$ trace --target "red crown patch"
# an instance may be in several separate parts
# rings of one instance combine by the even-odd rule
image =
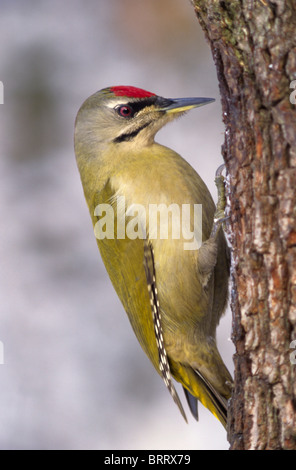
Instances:
[[[139,88],[131,86],[112,86],[114,87],[110,87],[110,89],[115,95],[116,96],[122,96],[136,98],[146,98],[150,97],[155,96],[155,94]]]

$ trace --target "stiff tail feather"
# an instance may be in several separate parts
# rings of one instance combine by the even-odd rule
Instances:
[[[210,383],[198,370],[195,369],[191,371],[195,376],[195,381],[198,380],[199,386],[203,393],[199,393],[199,397],[198,399],[188,390],[183,386],[188,405],[192,414],[197,421],[198,419],[198,405],[197,400],[199,399],[206,407],[210,409],[223,425],[226,429],[227,419],[227,399],[220,394]],[[206,398],[202,399],[204,395]]]

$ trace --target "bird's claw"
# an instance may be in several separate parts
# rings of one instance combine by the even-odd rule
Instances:
[[[225,191],[225,179],[222,173],[225,168],[225,164],[221,164],[217,169],[215,175],[215,183],[217,188],[218,194],[218,199],[214,216],[214,221],[211,236],[214,238],[218,231],[221,226],[229,217],[225,217],[226,198]]]
[[[220,165],[217,169],[215,173],[215,178],[218,178],[222,176],[222,173],[226,167],[226,166],[224,163]]]

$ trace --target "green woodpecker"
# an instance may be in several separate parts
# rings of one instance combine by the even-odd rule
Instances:
[[[209,191],[199,175],[183,158],[172,150],[155,142],[154,138],[157,131],[167,123],[191,109],[215,100],[207,98],[166,99],[136,87],[115,86],[100,90],[88,98],[82,105],[77,115],[75,129],[75,151],[85,196],[93,223],[101,256],[114,287],[126,311],[133,329],[143,349],[161,376],[185,419],[185,414],[173,383],[173,378],[182,384],[192,414],[198,419],[197,400],[201,401],[225,426],[227,417],[227,400],[230,396],[232,379],[218,351],[216,344],[216,328],[225,309],[228,295],[229,260],[228,250],[222,229],[214,221],[216,208]],[[188,233],[195,240],[190,245]],[[176,216],[183,220],[179,224]],[[197,208],[201,208],[199,217]]]

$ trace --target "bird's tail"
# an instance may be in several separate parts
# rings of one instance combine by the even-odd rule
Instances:
[[[231,381],[225,385],[225,391],[223,394],[217,390],[201,372],[189,366],[185,366],[180,364],[172,364],[172,371],[175,378],[182,384],[190,410],[194,418],[198,420],[198,406],[197,402],[200,401],[204,406],[210,410],[213,414],[223,425],[226,429],[227,417],[227,401],[231,395]]]
[[[191,412],[195,419],[198,420],[198,399],[216,416],[226,429],[227,417],[227,401],[225,397],[224,397],[215,390],[197,370],[196,372],[198,381],[200,378],[199,391],[199,398],[192,395],[190,391],[183,387],[187,402]]]

